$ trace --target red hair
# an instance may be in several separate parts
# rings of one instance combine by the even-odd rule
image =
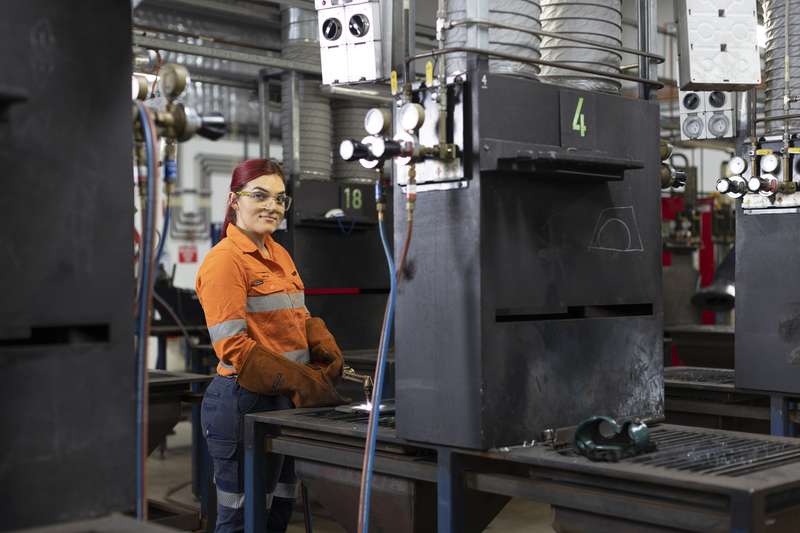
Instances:
[[[237,192],[243,189],[247,183],[259,177],[266,175],[277,175],[285,182],[285,178],[281,167],[277,162],[266,159],[250,159],[239,164],[234,170],[231,177],[230,192]],[[235,222],[235,212],[232,207],[228,204],[224,224],[222,230],[221,237],[225,238],[228,225]]]

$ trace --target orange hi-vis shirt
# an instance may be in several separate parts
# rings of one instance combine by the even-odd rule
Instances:
[[[229,376],[238,374],[248,354],[256,344],[300,363],[309,362],[309,354],[305,323],[310,316],[305,304],[303,284],[289,253],[269,236],[265,242],[271,258],[262,253],[251,239],[234,225],[230,224],[223,239],[208,253],[199,270],[196,280],[196,291],[203,308],[213,348],[220,361],[217,367],[218,375]]]

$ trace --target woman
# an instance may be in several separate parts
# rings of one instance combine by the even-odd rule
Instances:
[[[259,159],[242,162],[233,172],[222,239],[207,255],[197,275],[196,290],[204,311],[212,344],[219,361],[217,375],[207,389],[202,404],[202,425],[213,462],[218,502],[217,533],[243,531],[243,415],[250,412],[342,403],[333,386],[341,375],[343,363],[341,352],[321,319],[311,318],[304,304],[304,287],[291,257],[271,236],[278,227],[291,203],[280,167],[272,161]],[[268,474],[268,532],[286,531],[294,498],[296,482],[292,460],[273,456]]]

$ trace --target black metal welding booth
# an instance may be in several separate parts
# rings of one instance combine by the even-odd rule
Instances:
[[[736,389],[758,390],[779,394],[800,395],[800,281],[792,270],[800,259],[800,230],[800,193],[784,194],[767,191],[762,195],[755,191],[744,196],[737,206],[736,221],[736,270],[737,290],[735,334]],[[782,141],[780,135],[763,138],[756,146],[746,146],[763,160],[770,155],[780,164],[788,166],[785,170],[790,178],[797,182],[800,178],[800,142],[794,138],[790,141],[785,160],[781,163]],[[741,176],[749,182],[756,171],[756,185],[760,167],[762,181],[767,177],[774,182],[783,175],[784,168],[768,169],[764,163],[752,165]]]
[[[464,80],[455,80],[448,90],[448,141],[459,145],[465,166],[457,179],[425,182],[429,168],[417,168],[419,187],[410,257],[414,277],[400,286],[396,322],[396,390],[398,435],[407,440],[469,448],[485,449],[539,439],[544,430],[573,426],[591,415],[654,418],[663,417],[661,259],[659,161],[659,109],[655,102],[559,87],[526,79],[492,74],[483,60],[471,66]],[[423,87],[413,95],[427,113],[436,111]],[[403,242],[406,229],[405,216],[395,216],[395,243]],[[404,195],[395,194],[395,214],[404,210]]]
[[[0,529],[14,529],[131,511],[135,501],[135,457],[133,307],[133,209],[131,103],[131,2],[98,0],[77,3],[48,0],[12,0],[3,3],[0,30],[0,161],[3,170],[0,215],[0,361],[4,382],[0,394],[3,416],[3,443],[0,447]]]

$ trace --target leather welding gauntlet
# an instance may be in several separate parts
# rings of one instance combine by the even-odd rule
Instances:
[[[314,317],[306,320],[306,330],[310,354],[311,362],[320,366],[325,372],[329,379],[334,383],[338,383],[341,377],[344,363],[343,355],[333,336],[327,328],[323,320],[316,317]]]
[[[260,346],[256,346],[249,353],[244,362],[237,379],[240,385],[251,392],[267,395],[282,395],[291,399],[296,408],[339,405],[345,403],[324,371],[304,364],[297,363]]]

